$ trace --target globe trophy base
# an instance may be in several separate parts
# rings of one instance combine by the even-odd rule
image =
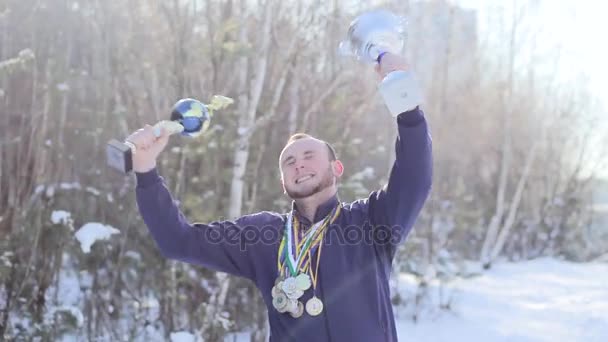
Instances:
[[[106,150],[107,164],[111,167],[123,173],[127,173],[131,172],[133,168],[132,153],[131,147],[128,145],[115,139],[113,139],[108,142],[106,146]]]

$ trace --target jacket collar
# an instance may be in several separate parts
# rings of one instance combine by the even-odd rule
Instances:
[[[307,225],[321,221],[323,219],[332,212],[332,211],[339,203],[339,199],[337,193],[336,193],[326,201],[319,205],[315,213],[314,222],[310,222],[310,220],[305,217],[298,212],[297,207],[294,200],[292,202],[292,211],[299,221],[304,224]]]

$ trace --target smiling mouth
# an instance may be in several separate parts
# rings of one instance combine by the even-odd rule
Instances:
[[[313,178],[315,176],[313,175],[307,175],[296,179],[295,182],[296,184],[300,184],[309,180]]]

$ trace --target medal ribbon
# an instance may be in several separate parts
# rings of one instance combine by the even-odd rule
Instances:
[[[317,223],[312,227],[310,232],[303,238],[304,245],[300,253],[294,253],[292,248],[296,247],[296,242],[293,236],[292,222],[289,222],[288,229],[286,229],[287,243],[287,263],[291,276],[297,275],[297,269],[299,268],[303,252],[307,251],[310,246],[314,234],[320,227],[325,226],[326,221],[328,220],[324,220]],[[293,245],[291,242],[294,241]]]
[[[289,272],[291,276],[296,276],[299,270],[304,273],[310,266],[310,251],[316,247],[322,240],[323,234],[329,223],[333,223],[338,216],[341,210],[341,204],[334,209],[333,215],[328,215],[321,221],[315,224],[307,233],[303,238],[302,241],[298,241],[298,229],[299,223],[296,217],[290,212],[287,218],[285,228],[285,233],[279,247],[277,266],[280,274],[283,274],[284,269]],[[294,259],[293,246],[296,250],[296,256]],[[292,231],[296,229],[296,234]]]
[[[329,225],[329,224],[333,223],[339,214],[341,209],[340,204],[334,209],[333,214],[328,214],[323,221],[323,225],[318,227],[312,227],[307,234],[305,239],[303,239],[304,244],[303,248],[300,249],[298,257],[298,268],[302,269],[302,272],[306,272],[304,270],[309,262],[309,258],[310,252],[314,250],[318,244],[322,241],[325,231]]]

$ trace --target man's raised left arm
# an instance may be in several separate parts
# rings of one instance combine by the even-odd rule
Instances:
[[[396,119],[398,127],[398,134],[395,144],[396,158],[392,167],[388,183],[383,189],[370,194],[368,212],[375,231],[375,243],[388,244],[393,255],[395,246],[405,240],[412,228],[430,192],[432,183],[432,143],[426,119],[423,112],[418,105],[421,99],[420,90],[412,72],[408,70],[402,57],[395,55],[385,55],[376,70],[383,76],[388,75],[380,86],[380,92],[390,112]]]

